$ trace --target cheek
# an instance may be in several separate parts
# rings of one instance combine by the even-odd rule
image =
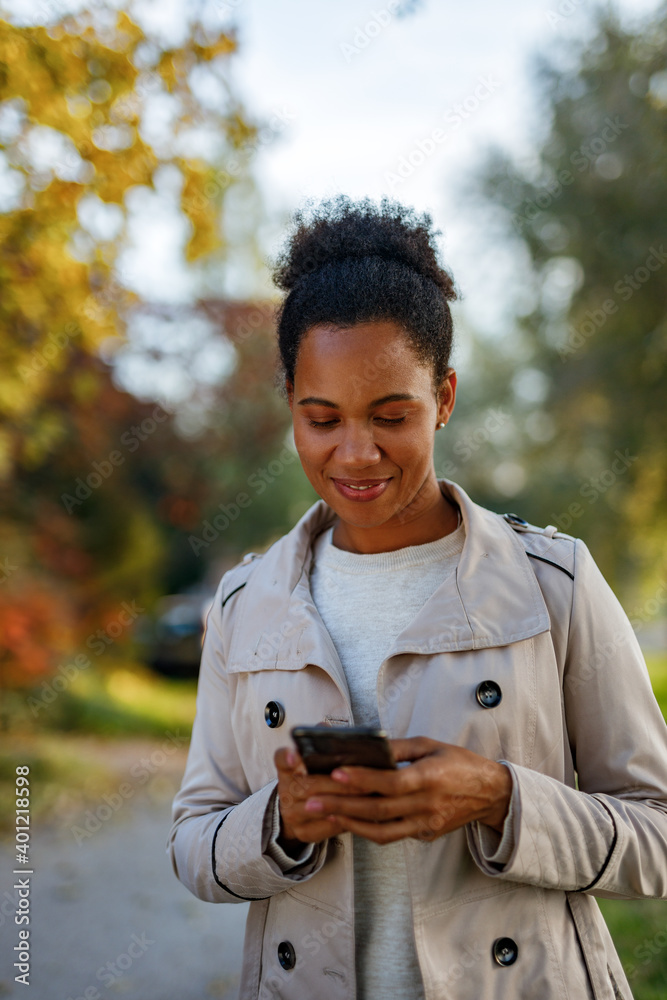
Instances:
[[[302,464],[304,468],[315,466],[321,462],[323,456],[326,456],[327,450],[319,440],[313,436],[312,432],[303,428],[300,429],[294,428],[294,440],[296,449]]]
[[[395,442],[395,447],[391,450],[396,460],[406,467],[420,470],[432,463],[433,445],[428,435],[428,430],[424,425],[416,428],[400,440]]]

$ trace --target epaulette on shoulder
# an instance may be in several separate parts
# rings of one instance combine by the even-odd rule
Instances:
[[[223,591],[221,605],[222,609],[230,598],[245,586],[250,575],[256,567],[256,561],[262,559],[262,554],[250,552],[243,557],[242,561],[232,568],[225,574],[226,578],[225,585]]]
[[[532,524],[514,513],[506,513],[500,516],[520,535],[528,556],[538,561],[555,567],[574,580],[574,544],[576,540],[573,536],[558,530],[556,526],[552,525],[541,527]]]

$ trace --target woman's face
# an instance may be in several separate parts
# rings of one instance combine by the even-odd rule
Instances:
[[[363,322],[345,329],[319,324],[308,331],[300,345],[293,386],[287,386],[294,427],[295,442],[305,473],[317,493],[334,509],[345,526],[341,540],[362,551],[380,551],[383,546],[394,548],[401,544],[418,544],[411,540],[429,532],[428,525],[448,512],[439,489],[433,463],[433,444],[437,423],[448,420],[454,405],[456,376],[452,370],[436,397],[431,366],[422,363],[401,327],[392,321]]]

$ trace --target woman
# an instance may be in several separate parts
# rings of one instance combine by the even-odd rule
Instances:
[[[297,222],[275,276],[286,295],[278,320],[279,347],[297,451],[306,474],[321,499],[262,556],[251,554],[223,577],[207,620],[191,749],[181,791],[176,796],[169,849],[176,874],[197,897],[214,902],[250,901],[240,998],[305,1000],[417,998],[630,999],[628,983],[594,897],[666,897],[667,891],[667,734],[632,627],[583,543],[550,527],[539,529],[512,515],[500,516],[475,504],[456,483],[435,478],[433,435],[446,426],[454,406],[457,376],[450,366],[452,278],[438,263],[430,219],[384,200],[380,207],[340,198]],[[395,771],[345,767],[325,776],[309,776],[288,738],[292,724],[381,724],[401,765]]]

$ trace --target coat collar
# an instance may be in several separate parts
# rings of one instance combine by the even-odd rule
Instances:
[[[460,508],[466,536],[457,571],[439,586],[410,624],[400,633],[389,655],[406,652],[430,653],[504,646],[548,630],[551,625],[547,608],[521,539],[501,516],[473,502],[458,484],[443,478],[439,486]],[[274,668],[297,669],[310,662],[328,669],[346,690],[342,668],[331,639],[312,600],[308,580],[314,538],[333,523],[337,514],[321,499],[306,512],[293,529],[269,548],[249,578],[240,602],[227,665],[230,672]]]

